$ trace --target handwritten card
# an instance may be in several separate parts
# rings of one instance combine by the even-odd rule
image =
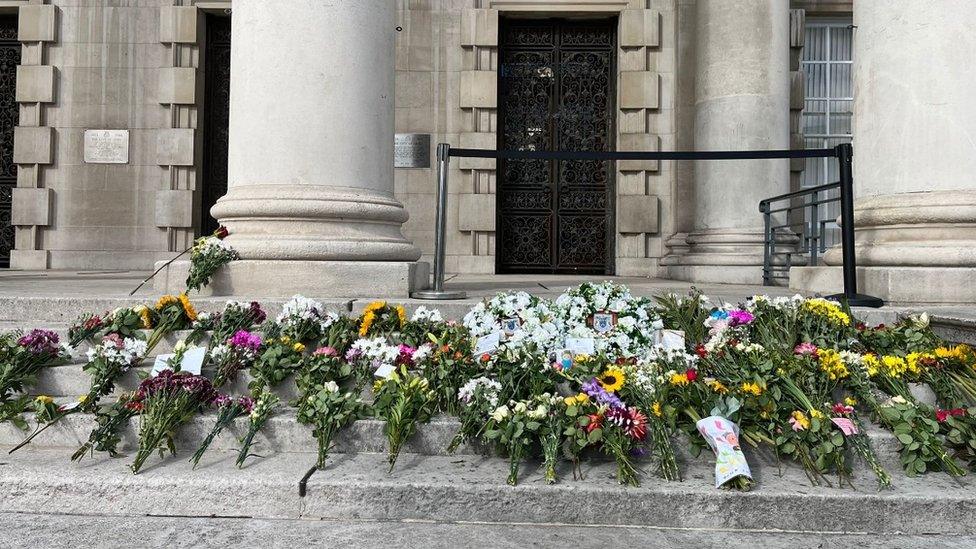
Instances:
[[[585,354],[586,355],[595,355],[595,340],[592,338],[566,338],[564,347],[569,350],[575,355]]]
[[[727,482],[741,476],[752,479],[750,468],[741,449],[738,437],[739,429],[737,425],[725,418],[718,416],[710,416],[697,421],[696,426],[699,432],[709,444],[716,456],[715,477],[716,488],[720,487]]]
[[[479,356],[485,354],[490,354],[497,350],[501,342],[502,332],[494,332],[494,333],[478,338],[474,351],[475,356]]]

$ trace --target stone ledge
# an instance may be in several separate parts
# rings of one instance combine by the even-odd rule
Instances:
[[[427,288],[429,281],[430,264],[423,262],[361,261],[240,260],[229,263],[216,274],[211,284],[199,295],[212,296],[226,296],[245,295],[257,298],[287,298],[299,293],[317,298],[353,298],[363,295],[364,280],[371,284],[368,293],[371,297],[401,299],[407,298],[412,291]],[[159,273],[155,279],[155,289],[160,292],[177,292],[185,289],[185,280],[189,267],[189,261],[177,261]]]
[[[889,305],[936,304],[960,304],[971,305],[976,302],[976,268],[920,267],[875,267],[867,266],[857,268],[858,292],[882,298]],[[827,294],[843,292],[842,267],[819,266],[815,267],[793,267],[790,272],[789,287],[800,291]]]

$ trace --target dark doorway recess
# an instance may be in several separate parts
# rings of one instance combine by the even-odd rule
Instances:
[[[204,155],[203,159],[201,217],[201,233],[206,235],[215,231],[218,225],[216,220],[210,215],[210,209],[218,199],[227,193],[228,177],[229,103],[230,90],[231,18],[212,15],[207,15],[206,29],[204,123]]]
[[[18,40],[17,15],[0,15],[0,268],[9,268],[11,251],[15,243],[15,230],[12,224],[12,211],[13,191],[17,182],[17,166],[13,163],[14,130],[19,120],[19,106],[15,99],[16,69],[21,60],[21,44]]]
[[[614,151],[616,19],[590,21],[551,19],[501,20],[498,95],[498,148],[502,150],[573,150]],[[498,160],[496,271],[500,273],[564,273],[613,274],[614,170],[611,161]]]

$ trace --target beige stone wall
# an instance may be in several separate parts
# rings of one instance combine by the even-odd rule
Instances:
[[[497,127],[496,107],[498,23],[500,17],[536,15],[560,16],[593,14],[618,16],[617,150],[673,149],[676,145],[675,101],[678,13],[677,0],[398,0],[398,23],[402,28],[397,39],[396,68],[396,131],[403,133],[432,133],[432,148],[439,141],[462,147],[495,148]],[[662,241],[681,226],[673,166],[668,163],[621,163],[616,174],[617,209],[616,274],[657,275],[658,260],[666,253]],[[494,273],[495,264],[495,162],[490,160],[456,159],[451,164],[447,235],[447,272]],[[425,260],[432,258],[436,176],[433,169],[396,169],[395,192],[411,214],[403,233],[423,249]]]

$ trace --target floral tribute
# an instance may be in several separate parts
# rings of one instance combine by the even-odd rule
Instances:
[[[644,299],[613,283],[584,283],[551,300],[521,292],[501,293],[473,306],[459,323],[447,321],[435,309],[419,308],[409,317],[401,305],[372,302],[355,318],[332,313],[311,299],[295,295],[272,320],[254,303],[229,302],[221,313],[198,315],[185,296],[164,296],[157,304],[80,317],[69,332],[70,342],[90,347],[87,367],[93,381],[84,405],[60,404],[29,390],[38,371],[69,357],[56,334],[39,330],[0,338],[0,420],[51,422],[73,405],[94,416],[93,432],[71,459],[102,451],[114,455],[133,417],[139,416],[139,446],[132,469],[138,471],[152,453],[173,450],[173,434],[196,414],[213,409],[208,436],[191,460],[194,466],[228,425],[247,422],[236,458],[239,466],[258,455],[251,450],[274,414],[293,414],[308,429],[317,467],[324,468],[345,431],[367,417],[382,421],[391,471],[412,436],[438,413],[456,417],[459,425],[448,450],[468,445],[492,450],[508,459],[508,484],[525,481],[525,461],[541,460],[541,481],[559,483],[562,462],[571,465],[573,477],[582,477],[582,461],[599,454],[613,461],[616,480],[631,487],[656,476],[670,482],[684,479],[676,444],[687,445],[692,455],[715,465],[715,484],[723,489],[748,490],[756,487],[748,464],[757,450],[800,466],[812,485],[850,487],[856,462],[865,462],[880,490],[899,482],[877,456],[868,433],[872,424],[893,434],[905,475],[940,473],[957,476],[976,470],[976,351],[938,338],[925,315],[908,316],[890,325],[866,326],[843,304],[820,298],[755,296],[740,303],[714,303],[698,292]],[[162,334],[187,327],[194,342],[211,334],[203,377],[165,370],[111,404],[97,405],[119,375],[150,351]],[[214,385],[229,391],[236,376],[248,379],[247,395],[217,395]]]
[[[220,226],[212,235],[198,238],[190,251],[190,267],[186,282],[187,290],[199,290],[209,284],[212,277],[219,268],[234,260],[240,259],[238,253],[228,244],[224,240],[229,233],[225,227]]]

